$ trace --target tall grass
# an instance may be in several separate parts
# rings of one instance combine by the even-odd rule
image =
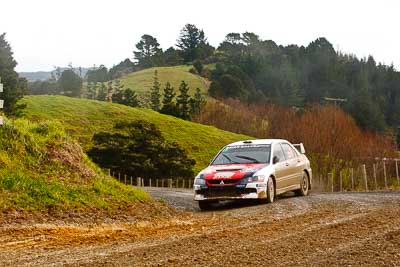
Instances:
[[[0,129],[0,210],[14,209],[35,210],[40,210],[52,208],[67,209],[110,208],[121,203],[149,199],[148,195],[140,190],[135,190],[123,185],[104,175],[82,152],[81,147],[66,135],[60,123],[47,121],[36,124],[23,119],[19,119],[13,122],[6,120],[4,125]]]

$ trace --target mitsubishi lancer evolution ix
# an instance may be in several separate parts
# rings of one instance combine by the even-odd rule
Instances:
[[[274,201],[275,196],[290,191],[294,191],[297,195],[304,196],[308,195],[310,189],[312,184],[312,172],[308,158],[305,156],[305,152],[303,144],[294,145],[285,140],[277,139],[262,139],[260,140],[251,140],[236,142],[225,146],[215,157],[207,168],[203,170],[195,177],[194,184],[194,200],[197,201],[201,210],[209,209],[212,204],[222,200],[249,199],[262,199],[269,203]]]

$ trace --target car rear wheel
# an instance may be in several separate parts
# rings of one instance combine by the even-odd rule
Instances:
[[[271,177],[268,179],[267,188],[267,197],[266,202],[268,203],[272,203],[274,201],[275,195],[275,188],[274,183],[272,178]]]
[[[198,201],[198,205],[200,209],[200,210],[204,211],[212,209],[212,205],[218,202],[219,201]]]
[[[309,181],[308,176],[304,171],[303,173],[300,184],[300,189],[295,191],[296,195],[301,196],[307,196],[309,192]]]

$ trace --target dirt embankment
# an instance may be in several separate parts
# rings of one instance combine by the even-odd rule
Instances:
[[[227,203],[210,212],[197,212],[191,200],[191,191],[163,191],[151,188],[150,193],[157,198],[162,198],[173,205],[193,212],[185,211],[157,219],[132,222],[127,220],[98,221],[92,224],[86,221],[67,222],[55,221],[48,223],[14,224],[4,224],[0,229],[0,265],[37,266],[59,265],[72,266],[177,266],[241,266],[245,265],[286,266],[400,266],[400,192],[324,194],[313,194],[308,197],[284,197],[271,204],[237,204]]]

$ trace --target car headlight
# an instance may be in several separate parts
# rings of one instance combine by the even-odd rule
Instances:
[[[264,182],[265,178],[265,176],[263,175],[255,175],[253,176],[247,177],[242,179],[241,182],[241,184],[244,184],[256,182]]]
[[[201,175],[197,175],[195,178],[194,183],[196,185],[204,185],[206,184],[205,179],[205,175],[203,174],[199,174]]]

